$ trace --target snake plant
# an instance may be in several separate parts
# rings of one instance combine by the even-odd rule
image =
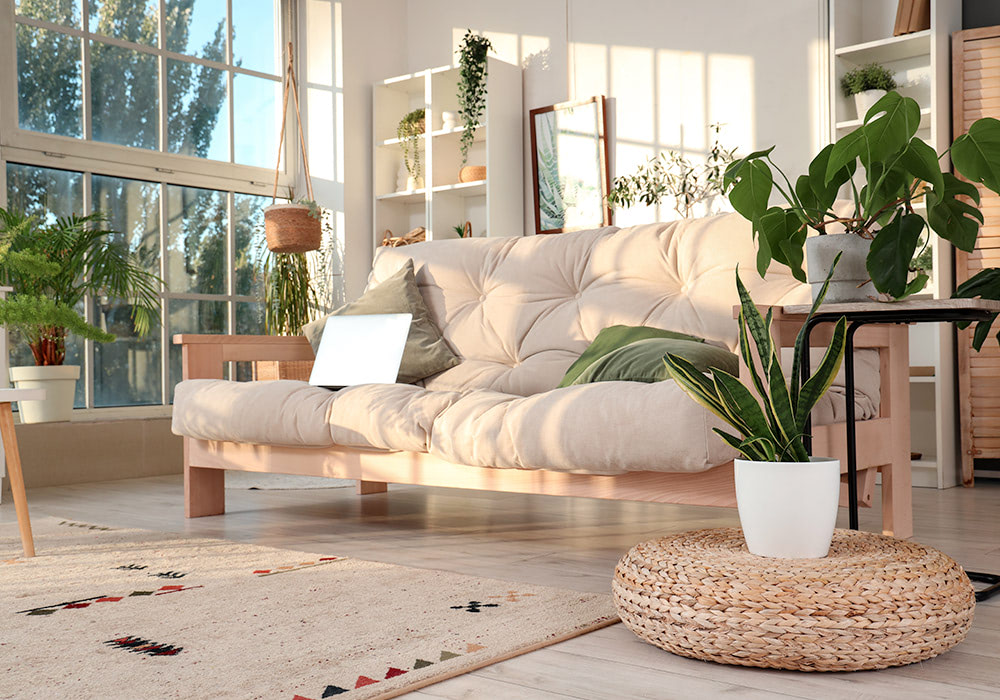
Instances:
[[[742,359],[748,370],[756,395],[734,375],[712,367],[710,376],[701,373],[688,360],[673,354],[665,355],[664,361],[671,377],[696,401],[733,427],[739,436],[714,428],[723,440],[751,461],[786,462],[808,462],[809,458],[803,439],[810,412],[829,387],[840,368],[845,351],[846,319],[842,316],[835,325],[831,342],[816,370],[803,385],[801,359],[806,325],[824,299],[833,269],[839,259],[839,254],[796,339],[790,377],[787,382],[780,361],[780,349],[774,342],[770,332],[772,309],[763,318],[736,270],[736,281],[741,303],[739,344]],[[754,350],[759,364],[755,364]]]

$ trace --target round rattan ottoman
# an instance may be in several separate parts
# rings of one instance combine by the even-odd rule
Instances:
[[[696,530],[635,545],[618,563],[612,588],[621,620],[643,640],[679,655],[728,664],[806,671],[836,671],[876,669],[918,662],[940,654],[964,639],[972,623],[975,602],[973,586],[960,566],[941,552],[912,542],[859,531],[836,530],[829,555],[821,559],[771,559],[748,553],[740,529]]]

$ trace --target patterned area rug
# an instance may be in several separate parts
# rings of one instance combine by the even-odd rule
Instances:
[[[388,698],[617,622],[610,597],[358,560],[137,530],[121,530],[49,518],[35,518],[36,559],[22,559],[15,524],[0,525],[0,698],[259,698],[297,700]]]

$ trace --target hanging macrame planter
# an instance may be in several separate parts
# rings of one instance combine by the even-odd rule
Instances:
[[[283,102],[282,119],[278,147],[278,160],[276,164],[272,204],[264,209],[265,233],[268,248],[274,253],[301,253],[317,249],[321,246],[322,234],[322,212],[315,204],[301,119],[293,61],[292,43],[289,43]],[[284,142],[289,93],[293,97],[304,169],[306,186],[309,203],[299,202],[275,203],[279,179],[282,147]]]

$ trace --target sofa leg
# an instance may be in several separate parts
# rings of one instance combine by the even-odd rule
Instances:
[[[381,482],[358,480],[356,483],[356,494],[361,495],[366,495],[379,493],[383,493],[387,491],[387,482]]]
[[[225,514],[225,470],[219,469],[195,467],[185,464],[185,517],[190,518]]]

